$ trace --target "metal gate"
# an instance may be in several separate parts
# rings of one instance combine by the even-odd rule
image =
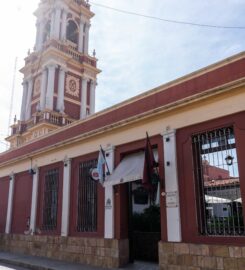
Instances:
[[[130,249],[130,253],[131,261],[137,260],[144,261],[154,262],[158,262],[158,244],[161,239],[160,212],[160,206],[153,203],[150,200],[148,192],[142,188],[140,182],[129,183],[129,194],[132,194],[129,197],[129,216],[129,227]],[[134,187],[137,186],[137,188]]]

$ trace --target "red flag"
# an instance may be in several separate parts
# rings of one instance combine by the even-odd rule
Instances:
[[[146,144],[145,149],[145,155],[144,170],[142,182],[143,186],[148,189],[152,189],[152,177],[154,176],[156,167],[157,167],[157,163],[155,160],[152,148],[148,134],[147,132]]]

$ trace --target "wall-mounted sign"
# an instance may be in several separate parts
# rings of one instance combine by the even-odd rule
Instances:
[[[111,200],[109,197],[106,201],[105,209],[112,209],[112,205]]]
[[[97,168],[92,168],[90,171],[90,175],[93,180],[95,181],[99,181],[99,174]]]
[[[166,197],[166,203],[167,207],[172,208],[178,207],[179,205],[178,192],[176,191],[174,192],[167,192]]]

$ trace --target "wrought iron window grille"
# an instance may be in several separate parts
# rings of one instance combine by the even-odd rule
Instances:
[[[91,168],[95,168],[97,165],[97,159],[80,163],[79,168],[79,177],[78,190],[77,213],[77,232],[96,232],[97,230],[98,198],[98,182],[92,180],[90,173]]]
[[[244,227],[243,208],[240,187],[240,183],[238,167],[238,161],[236,147],[236,142],[233,127],[225,127],[216,130],[208,131],[198,134],[192,136],[193,163],[195,179],[197,211],[199,232],[201,235],[214,236],[244,236],[245,232]]]
[[[55,230],[57,227],[57,222],[58,202],[58,194],[59,174],[59,169],[54,169],[47,171],[45,175],[45,183],[44,196],[43,215],[43,219],[42,230],[49,231]]]

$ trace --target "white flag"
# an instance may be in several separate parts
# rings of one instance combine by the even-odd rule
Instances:
[[[100,149],[98,158],[97,169],[99,175],[99,179],[100,183],[103,183],[104,182],[105,174],[105,166],[106,162],[105,158],[105,154],[103,150],[104,149]]]

